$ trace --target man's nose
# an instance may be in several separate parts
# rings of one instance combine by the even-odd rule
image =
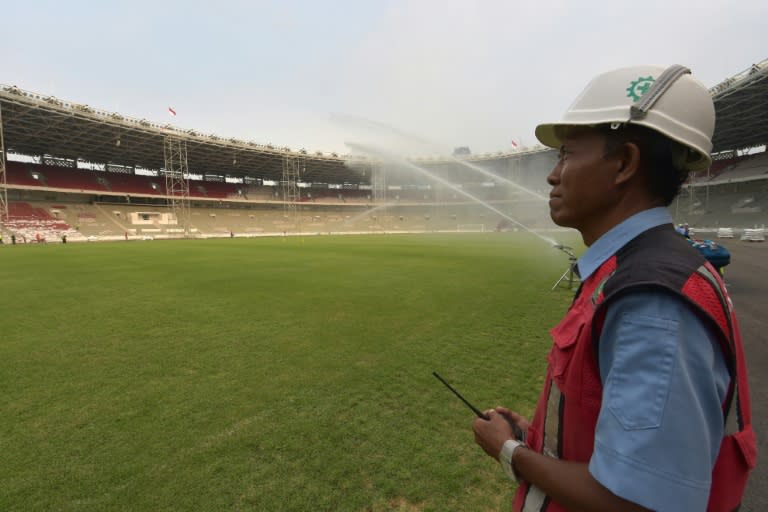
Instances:
[[[553,186],[559,183],[561,164],[558,162],[553,168],[548,175],[546,179],[547,183],[551,186]]]

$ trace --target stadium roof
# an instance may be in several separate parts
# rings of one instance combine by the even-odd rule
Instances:
[[[337,183],[347,182],[370,183],[371,162],[363,158],[320,153],[309,153],[247,141],[204,134],[134,118],[22,90],[13,86],[0,86],[0,111],[3,139],[6,151],[35,156],[49,156],[102,164],[113,164],[159,170],[164,168],[164,142],[167,137],[179,137],[187,142],[189,172],[209,175],[259,178],[281,180],[285,157],[303,159],[302,181]],[[710,89],[717,113],[717,123],[713,143],[713,153],[759,146],[768,143],[768,58]],[[544,147],[534,147],[512,153],[473,155],[466,159],[471,161],[506,158],[543,151]],[[420,164],[447,163],[449,158],[415,158]],[[347,165],[346,160],[351,158],[353,165]]]
[[[168,124],[162,125],[109,112],[8,86],[0,86],[0,114],[2,121],[2,133],[6,151],[31,156],[48,156],[101,164],[111,164],[160,170],[164,168],[164,142],[167,136],[182,138],[187,144],[189,172],[199,174],[281,180],[284,157],[303,159],[300,180],[319,183],[370,183],[372,161],[362,156],[355,156],[294,151],[287,148],[198,133],[194,130],[183,130]],[[537,147],[511,153],[472,155],[471,160],[494,159],[543,150]],[[444,157],[418,159],[422,163],[445,162]]]
[[[365,166],[356,165],[353,170],[345,165],[345,158],[332,154],[313,154],[233,139],[229,139],[182,130],[169,125],[161,125],[60,100],[21,90],[15,87],[0,86],[0,103],[5,151],[35,156],[47,155],[89,162],[143,167],[158,170],[164,168],[164,141],[167,136],[179,137],[186,141],[190,173],[235,176],[248,176],[266,179],[281,179],[284,156],[304,159],[304,169],[301,178],[309,181],[340,182],[349,179],[364,181]]]
[[[710,89],[713,96],[717,118],[715,133],[713,139],[713,152],[718,153],[724,151],[742,149],[768,144],[768,58],[744,71],[739,73]]]

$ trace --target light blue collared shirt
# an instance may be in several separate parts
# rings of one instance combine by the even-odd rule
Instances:
[[[656,511],[705,511],[708,500],[712,468],[717,455],[724,428],[721,407],[730,379],[717,336],[684,301],[672,294],[659,291],[643,291],[628,294],[616,300],[608,309],[599,344],[600,373],[603,384],[603,403],[596,429],[594,451],[589,466],[590,473],[614,494]],[[637,214],[616,226],[595,242],[578,261],[580,276],[585,279],[629,241],[648,229],[673,222],[667,208],[654,208]]]

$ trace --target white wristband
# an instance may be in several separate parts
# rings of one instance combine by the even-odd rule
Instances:
[[[506,475],[511,479],[519,483],[522,481],[512,465],[512,457],[516,449],[522,446],[527,446],[519,440],[509,439],[504,444],[499,454],[498,458]]]

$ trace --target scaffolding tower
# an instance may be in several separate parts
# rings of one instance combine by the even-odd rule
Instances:
[[[387,218],[387,184],[386,169],[381,162],[376,162],[371,165],[371,195],[373,207],[371,211],[377,212],[375,216],[371,216],[371,220],[378,225],[380,229],[386,229],[385,222]]]
[[[8,203],[7,198],[6,157],[6,150],[4,145],[3,130],[2,107],[0,104],[0,233],[5,227],[9,219]]]
[[[166,135],[164,144],[165,176],[167,203],[172,217],[176,219],[178,229],[182,230],[184,237],[188,236],[190,232],[189,173],[186,141],[178,137]]]
[[[301,175],[305,170],[305,160],[300,156],[285,154],[282,160],[282,176],[281,183],[284,208],[284,215],[286,222],[294,225],[297,231],[300,231],[298,219],[298,204],[300,200],[300,191],[298,185]]]
[[[385,204],[387,200],[386,195],[386,170],[380,163],[376,163],[371,166],[371,175],[372,195],[373,203],[378,206]]]

